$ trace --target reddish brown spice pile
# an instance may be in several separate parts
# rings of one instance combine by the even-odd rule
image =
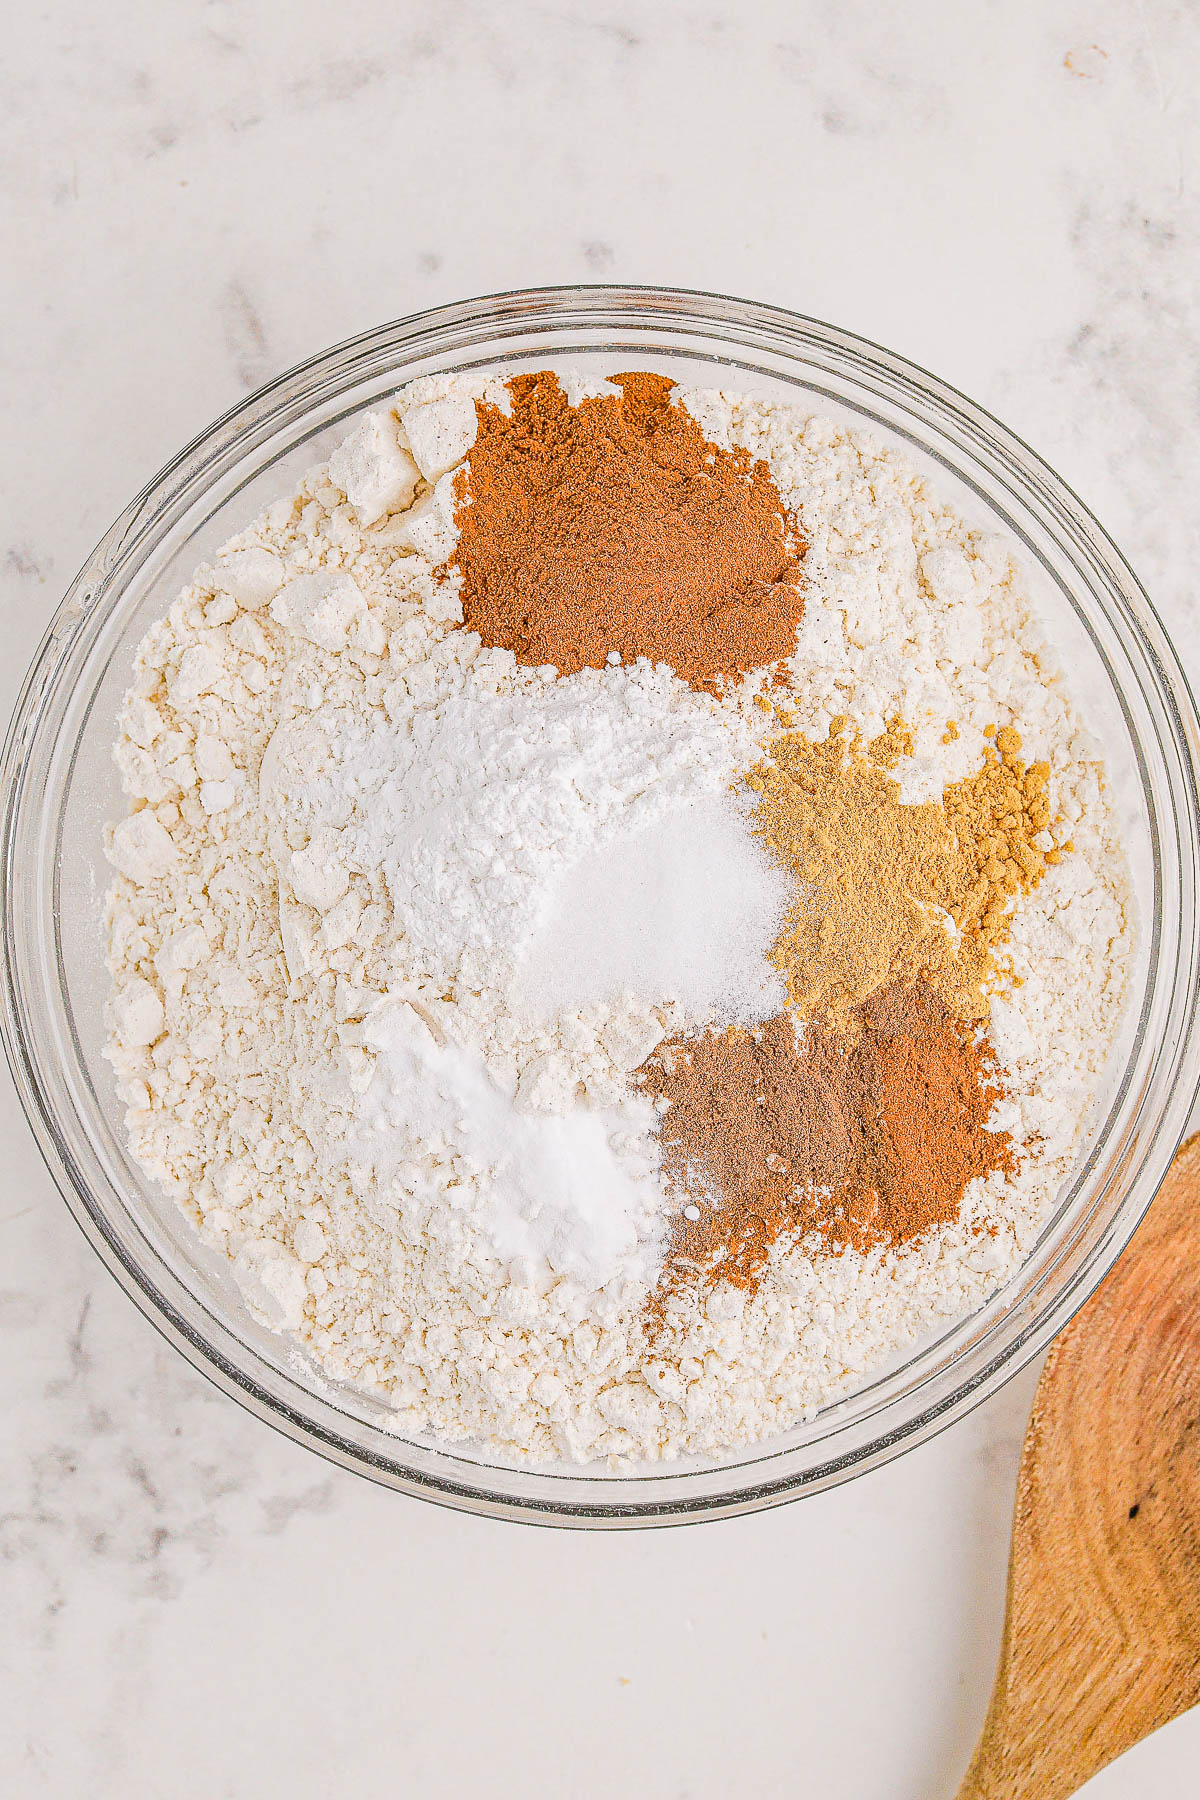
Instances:
[[[512,414],[479,402],[477,440],[456,483],[459,541],[453,563],[461,575],[465,623],[489,646],[507,647],[522,664],[555,666],[562,675],[605,665],[610,653],[668,663],[690,686],[710,688],[791,655],[804,603],[798,584],[804,542],[763,461],[710,444],[686,410],[670,401],[671,381],[645,371],[611,377],[622,392],[570,405],[555,375],[546,371],[511,380]]]
[[[929,986],[919,983],[886,988],[858,1007],[846,1034],[812,1022],[799,1042],[789,1015],[778,1015],[755,1033],[738,1030],[667,1041],[642,1067],[642,1092],[669,1103],[660,1130],[665,1178],[680,1202],[656,1299],[658,1307],[682,1285],[719,1278],[753,1291],[776,1239],[816,1228],[830,1248],[900,1245],[958,1217],[966,1184],[993,1171],[1012,1172],[1015,1163],[1009,1135],[984,1128],[998,1091],[991,1052]],[[686,1201],[699,1215],[694,1221],[682,1213]]]

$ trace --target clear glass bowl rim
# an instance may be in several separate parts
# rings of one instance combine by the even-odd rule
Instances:
[[[403,1491],[471,1511],[537,1523],[582,1526],[665,1525],[750,1512],[832,1486],[924,1441],[985,1399],[1040,1351],[1089,1296],[1125,1246],[1157,1190],[1185,1128],[1196,1083],[1200,982],[1195,875],[1200,858],[1196,770],[1200,759],[1200,722],[1185,674],[1149,599],[1118,549],[1083,503],[1029,447],[973,402],[923,369],[868,340],[804,315],[719,294],[669,288],[598,285],[517,290],[438,307],[373,329],[307,359],[229,410],[173,458],[118,517],[67,592],[35,656],[18,699],[0,764],[0,849],[4,883],[1,1036],[25,1111],[49,1171],[88,1240],[141,1311],[194,1366],[267,1423],[343,1466]],[[128,1255],[87,1176],[79,1123],[55,1103],[38,1027],[38,989],[24,948],[31,921],[22,911],[21,850],[47,825],[36,776],[64,702],[57,679],[77,637],[120,604],[123,572],[138,552],[201,494],[225,461],[371,373],[393,369],[403,379],[404,359],[430,352],[502,356],[507,340],[584,331],[647,332],[696,334],[710,341],[776,355],[825,359],[864,385],[934,417],[962,455],[978,459],[1090,566],[1155,719],[1174,836],[1177,926],[1173,941],[1164,1053],[1150,1069],[1140,1113],[1147,1133],[1119,1200],[1105,1208],[1096,1200],[1075,1219],[1071,1255],[1038,1278],[1050,1288],[1036,1308],[1017,1308],[920,1384],[921,1404],[886,1403],[869,1438],[777,1477],[689,1498],[667,1464],[654,1469],[655,1499],[638,1499],[620,1478],[605,1480],[612,1499],[570,1497],[552,1497],[530,1470],[527,1493],[512,1494],[523,1470],[499,1488],[414,1467],[404,1461],[405,1439],[393,1439],[397,1455],[375,1454],[292,1403],[203,1329],[204,1315],[169,1271],[147,1268]]]

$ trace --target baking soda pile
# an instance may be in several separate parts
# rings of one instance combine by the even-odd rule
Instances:
[[[1043,646],[1009,551],[941,506],[906,460],[839,425],[737,394],[674,390],[669,416],[649,386],[624,453],[635,458],[642,433],[687,474],[688,522],[721,504],[751,515],[767,573],[755,578],[753,625],[770,644],[785,630],[792,654],[722,680],[614,650],[566,675],[500,644],[546,639],[514,572],[479,600],[488,517],[473,519],[470,554],[457,561],[477,436],[497,458],[536,400],[573,430],[579,406],[616,407],[618,390],[566,378],[530,394],[497,379],[426,377],[365,418],[333,456],[203,566],[141,646],[116,753],[132,809],[110,834],[110,1047],[134,1155],[226,1256],[251,1311],[300,1340],[324,1372],[388,1403],[397,1433],[481,1442],[509,1458],[651,1459],[724,1450],[792,1427],[914,1340],[978,1307],[1023,1260],[1067,1173],[1119,1023],[1132,935],[1124,867],[1099,759]],[[935,800],[979,770],[1005,726],[1049,769],[1045,872],[1010,899],[985,1030],[999,1080],[988,1129],[1008,1135],[1013,1155],[965,1188],[959,1215],[909,1241],[826,1246],[817,1234],[782,1235],[749,1285],[713,1277],[654,1300],[681,1204],[663,1169],[663,1115],[637,1073],[664,1044],[709,1030],[756,1032],[786,1004],[776,945],[803,894],[758,830],[748,774],[770,757],[784,695],[787,732],[871,744],[902,719],[907,734],[889,769],[905,805]],[[714,610],[696,641],[710,657],[735,640],[736,609]],[[474,610],[506,621],[490,645],[470,625]]]

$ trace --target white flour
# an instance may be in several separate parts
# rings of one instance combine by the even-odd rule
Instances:
[[[455,587],[432,576],[453,541],[452,471],[473,442],[475,382],[438,377],[365,419],[331,460],[203,568],[144,643],[117,753],[134,811],[113,833],[111,1053],[135,1154],[227,1255],[250,1305],[307,1344],[327,1371],[389,1399],[398,1429],[480,1440],[508,1456],[651,1457],[720,1450],[790,1427],[920,1335],[973,1309],[1021,1262],[1064,1176],[1119,1018],[1129,943],[1124,877],[1098,758],[1049,665],[1009,555],[938,505],[903,458],[824,421],[737,396],[685,395],[709,436],[763,454],[810,538],[807,607],[795,664],[799,726],[817,737],[843,712],[872,734],[900,712],[917,734],[901,775],[907,798],[925,797],[980,765],[984,726],[1012,723],[1052,768],[1051,802],[1076,847],[1016,909],[1010,964],[1023,983],[996,1000],[992,1031],[1011,1097],[993,1121],[1032,1149],[1018,1178],[974,1184],[962,1221],[896,1253],[815,1257],[784,1247],[756,1297],[718,1286],[702,1307],[682,1302],[650,1354],[639,1320],[664,1225],[645,1108],[627,1094],[627,1075],[666,1033],[701,1019],[763,1017],[776,1004],[763,958],[784,899],[727,792],[756,752],[755,679],[724,705],[645,665],[546,680],[463,631]],[[984,1210],[997,1231],[982,1240],[968,1226]]]

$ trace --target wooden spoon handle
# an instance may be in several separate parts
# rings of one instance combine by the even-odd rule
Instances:
[[[1010,1597],[1000,1664],[989,1709],[978,1744],[957,1796],[957,1800],[1070,1800],[1085,1780],[1069,1747],[1060,1757],[1053,1723],[1065,1697],[1056,1690],[1054,1666],[1042,1670],[1047,1688],[1036,1701],[1024,1687],[1020,1688],[1021,1706],[1015,1718],[1012,1705],[1013,1679],[1009,1639],[1013,1606],[1010,1575]],[[1026,1709],[1034,1715],[1032,1731]]]
[[[1106,1281],[1052,1346],[1037,1389],[1018,1476],[1002,1655],[987,1719],[958,1800],[1067,1800],[1098,1770],[1161,1725],[1200,1701],[1200,1133],[1182,1147],[1144,1223]]]
[[[1029,1791],[1020,1789],[1000,1776],[985,1744],[980,1741],[957,1796],[957,1800],[1029,1800]],[[1038,1790],[1037,1800],[1051,1800],[1052,1790]],[[1070,1790],[1061,1790],[1065,1796]]]

